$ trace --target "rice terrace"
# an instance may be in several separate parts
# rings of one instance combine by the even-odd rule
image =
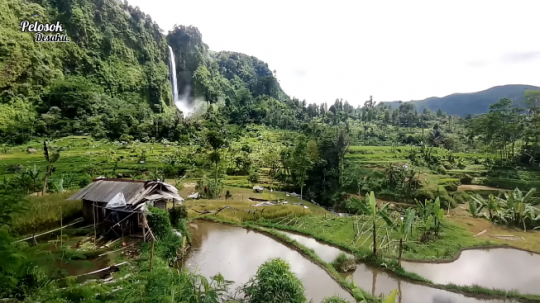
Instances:
[[[529,85],[502,85],[478,92],[408,102],[365,100],[308,103],[287,94],[268,64],[252,56],[228,51],[211,51],[197,27],[176,25],[166,33],[149,16],[127,1],[5,0],[0,3],[0,63],[0,302],[244,302],[339,303],[346,302],[421,303],[540,302],[540,87]],[[22,18],[29,24],[62,24],[67,43],[35,43],[32,33],[19,31]]]

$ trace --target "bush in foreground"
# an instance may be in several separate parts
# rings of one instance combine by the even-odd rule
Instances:
[[[304,293],[304,288],[301,282],[291,270],[289,265],[286,261],[279,259],[271,259],[265,262],[258,270],[256,276],[249,281],[244,288],[248,302],[261,303],[277,303],[288,302],[292,303],[307,302]]]

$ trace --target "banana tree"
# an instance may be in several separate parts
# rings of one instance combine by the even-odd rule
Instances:
[[[444,211],[440,206],[440,202],[438,196],[433,204],[432,213],[433,218],[435,235],[438,235],[439,230],[442,219],[443,221],[444,215]]]
[[[371,223],[373,242],[373,256],[376,257],[377,251],[377,232],[376,223],[379,218],[381,218],[390,226],[394,226],[391,220],[386,213],[386,210],[389,204],[387,202],[380,210],[377,206],[377,203],[373,192],[372,190],[366,198],[365,204],[359,199],[355,197],[350,198],[348,203],[350,207],[354,208],[362,214],[368,216],[368,222]]]
[[[51,174],[54,168],[53,165],[55,163],[59,160],[61,148],[60,149],[55,151],[51,154],[48,146],[47,141],[44,141],[44,155],[47,162],[46,171],[44,178],[44,184],[43,186],[42,195],[44,195],[47,189],[47,184],[48,178]]]
[[[354,299],[358,302],[361,303],[367,303],[368,301],[365,296],[363,290],[356,285],[350,276],[346,279],[346,281],[350,286],[352,290]],[[390,295],[385,298],[382,298],[382,303],[395,303],[396,301],[396,297],[400,295],[396,289],[393,289],[390,294]]]
[[[406,240],[409,235],[412,235],[413,224],[415,216],[415,209],[410,208],[406,210],[404,217],[398,217],[396,221],[395,228],[398,233],[399,239],[399,249],[398,264],[401,265],[401,261],[403,248],[403,241]]]
[[[37,180],[38,180],[41,173],[41,170],[34,164],[32,169],[27,169],[25,173],[32,179],[33,185],[33,192],[36,192],[36,186]]]
[[[423,221],[425,230],[424,233],[426,235],[433,230],[436,236],[438,234],[441,222],[444,217],[444,210],[440,206],[440,202],[438,196],[435,201],[427,200],[423,203],[416,200],[418,212],[420,217]]]
[[[472,216],[474,218],[481,216],[482,212],[481,212],[483,209],[485,205],[480,201],[476,200],[473,196],[473,200],[469,202],[469,212]]]
[[[527,219],[534,220],[536,219],[536,210],[528,201],[533,195],[536,190],[537,189],[533,188],[525,195],[517,188],[510,194],[505,194],[508,210],[514,225],[522,224],[525,232],[526,230],[526,223]]]
[[[495,223],[495,221],[499,221],[499,223],[506,220],[503,215],[500,211],[501,208],[499,203],[500,199],[497,199],[494,195],[490,194],[486,200],[478,194],[476,197],[472,196],[473,201],[470,202],[470,205],[475,202],[479,206],[477,209],[476,215],[480,215],[480,211],[484,208],[488,211],[488,218],[490,222]]]

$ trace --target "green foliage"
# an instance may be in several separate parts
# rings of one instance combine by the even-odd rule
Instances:
[[[347,203],[350,208],[355,210],[358,214],[362,214],[368,216],[369,218],[370,227],[372,232],[373,250],[373,256],[376,257],[377,255],[377,230],[376,223],[379,218],[383,219],[386,224],[390,226],[394,226],[391,220],[387,215],[386,210],[389,204],[388,203],[383,206],[379,209],[373,192],[370,192],[370,194],[366,196],[366,199],[365,203],[356,197],[352,197],[348,199]]]
[[[346,272],[356,268],[355,260],[344,253],[340,253],[331,264],[338,272]]]
[[[255,171],[251,171],[249,174],[248,179],[249,182],[253,184],[258,183],[260,178],[259,173]]]
[[[463,175],[460,179],[461,184],[471,184],[473,179],[473,177],[468,174],[464,174],[466,175]]]
[[[22,216],[28,212],[24,205],[29,203],[21,195],[14,193],[8,193],[0,192],[0,256],[0,286],[0,298],[11,297],[21,300],[27,295],[31,293],[35,288],[42,287],[49,281],[44,272],[35,265],[39,254],[28,247],[27,243],[23,242],[16,243],[12,233],[14,219]]]
[[[283,302],[300,303],[307,302],[304,293],[304,288],[300,281],[290,269],[289,263],[281,259],[271,259],[262,264],[259,268],[255,277],[248,282],[245,287],[246,297],[248,302],[261,303],[279,303]]]
[[[27,198],[27,211],[14,215],[11,224],[11,231],[20,235],[24,235],[52,229],[60,227],[61,220],[65,223],[82,216],[82,205],[81,201],[69,201],[65,200],[73,193],[55,193],[42,196],[31,196]]]
[[[517,188],[510,193],[505,193],[504,198],[496,197],[491,194],[486,199],[479,195],[473,196],[469,204],[469,212],[474,217],[484,217],[494,223],[509,226],[513,226],[522,228],[526,231],[528,226],[537,229],[540,224],[540,215],[537,214],[538,209],[533,206],[532,197],[536,190],[531,188],[525,195]],[[481,210],[487,210],[487,214]]]
[[[148,224],[152,231],[154,235],[158,240],[166,237],[170,233],[172,232],[172,227],[171,222],[169,218],[169,213],[165,210],[159,208],[153,207],[149,208],[150,213],[147,217]]]
[[[173,208],[169,209],[169,218],[172,226],[176,228],[178,228],[180,224],[180,220],[184,220],[187,219],[187,209],[185,205],[180,205]]]
[[[470,199],[470,198],[469,194],[463,191],[459,191],[452,194],[452,197],[456,203],[457,204],[462,204],[469,201]]]
[[[444,209],[451,209],[456,207],[456,203],[453,198],[449,195],[445,188],[445,186],[438,186],[438,190],[436,194],[439,200],[440,200],[441,206]]]

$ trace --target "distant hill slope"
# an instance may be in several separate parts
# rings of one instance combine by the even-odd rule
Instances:
[[[488,112],[490,105],[503,98],[509,98],[519,105],[523,105],[524,92],[528,90],[540,90],[540,87],[528,85],[505,85],[501,86],[496,86],[483,91],[471,93],[457,93],[442,97],[432,97],[416,101],[409,101],[416,106],[417,111],[422,111],[426,108],[436,112],[439,108],[443,111],[449,114],[463,116],[470,114],[474,115]],[[384,102],[394,108],[399,107],[401,101],[394,101],[392,102]]]

